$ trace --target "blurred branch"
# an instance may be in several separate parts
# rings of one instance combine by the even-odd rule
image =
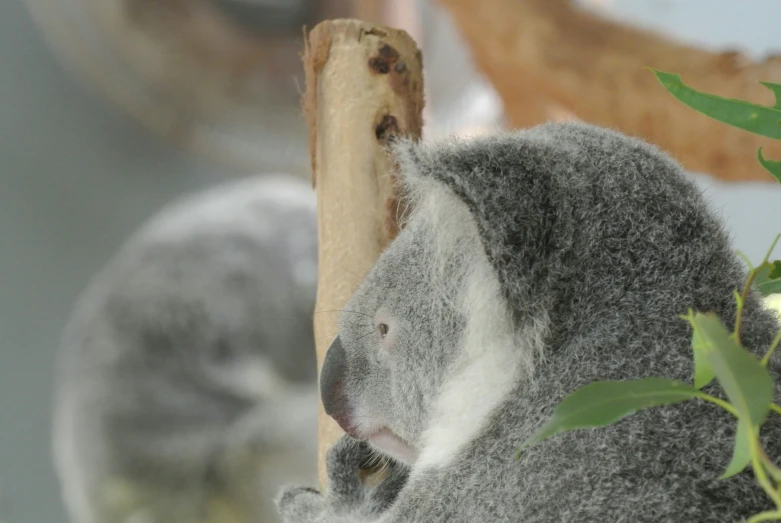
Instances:
[[[372,24],[382,24],[387,23],[386,17],[387,5],[386,0],[350,0],[352,11],[352,17]]]
[[[647,67],[680,74],[688,85],[705,92],[772,105],[774,96],[758,81],[781,82],[781,57],[775,56],[756,63],[735,52],[713,53],[680,43],[653,33],[604,19],[578,8],[567,0],[437,0],[449,11],[462,34],[470,45],[478,65],[493,83],[503,100],[512,127],[529,127],[551,119],[573,117],[642,137],[670,152],[689,170],[707,173],[728,181],[772,180],[756,160],[756,150],[762,145],[770,158],[781,158],[781,142],[768,140],[715,122],[707,117],[685,108],[662,88]]]
[[[270,30],[275,18],[282,19],[291,6],[278,7],[274,16],[267,15],[273,10],[248,1],[239,7],[240,0],[24,0],[37,27],[51,49],[72,74],[121,108],[129,116],[157,135],[243,173],[270,171],[301,173],[306,170],[306,162],[300,162],[306,146],[297,107],[296,85],[301,72],[297,60],[300,50],[300,20],[291,15],[292,25],[282,25]],[[309,20],[350,15],[350,0],[322,0],[301,17]]]
[[[396,217],[399,210],[392,177],[392,167],[385,149],[388,140],[397,133],[420,137],[422,129],[423,87],[421,56],[415,42],[403,31],[352,20],[337,20],[320,23],[310,32],[305,42],[304,61],[307,88],[304,98],[304,106],[309,128],[311,161],[318,202],[318,292],[314,325],[319,369],[329,345],[336,334],[338,314],[397,231]],[[342,433],[320,406],[319,458],[321,485],[326,486],[324,462],[325,452]]]

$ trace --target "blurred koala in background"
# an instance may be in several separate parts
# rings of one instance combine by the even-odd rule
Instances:
[[[74,523],[247,523],[276,521],[271,500],[281,484],[316,479],[316,370],[312,318],[316,294],[317,239],[315,194],[308,183],[294,178],[267,176],[229,183],[173,203],[138,230],[93,280],[77,303],[64,333],[58,364],[53,441],[55,463],[65,502]]]

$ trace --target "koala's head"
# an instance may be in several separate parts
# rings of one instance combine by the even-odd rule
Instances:
[[[445,454],[470,438],[470,424],[477,426],[522,367],[522,353],[513,349],[515,329],[492,266],[488,260],[475,222],[467,206],[449,186],[428,176],[417,155],[417,146],[406,142],[395,149],[402,167],[400,178],[414,210],[397,238],[390,244],[346,306],[341,318],[339,333],[329,349],[320,376],[321,396],[327,413],[351,436],[369,441],[379,451],[408,464],[434,459],[431,455],[435,447]],[[485,379],[497,380],[489,387],[483,387]]]
[[[727,247],[716,221],[710,218],[699,193],[676,163],[653,146],[610,130],[575,122],[549,123],[530,129],[432,145],[396,144],[394,152],[400,164],[399,179],[413,209],[406,226],[378,261],[346,307],[338,336],[326,357],[321,375],[321,394],[326,411],[352,436],[369,440],[375,447],[419,467],[442,463],[477,436],[496,409],[533,369],[535,355],[585,328],[608,307],[625,307],[628,281],[635,288],[656,288],[668,280],[657,275],[690,271],[696,258],[708,267],[717,244]],[[693,291],[667,284],[659,293],[673,305]],[[674,258],[650,245],[685,245]],[[637,295],[637,311],[646,306],[646,295]]]
[[[219,187],[173,206],[150,223],[119,256],[113,270],[115,280],[106,303],[106,313],[113,313],[112,324],[120,330],[118,338],[129,345],[121,361],[127,362],[126,370],[133,372],[131,362],[156,363],[150,371],[173,376],[188,372],[191,385],[203,382],[249,401],[273,394],[275,374],[288,381],[310,383],[315,377],[311,321],[316,291],[316,222],[314,193],[302,181],[264,178]]]
[[[440,295],[439,282],[432,281],[428,263],[431,239],[423,224],[410,224],[409,228],[400,235],[347,305],[342,316],[339,334],[329,350],[321,377],[322,397],[327,410],[347,433],[359,438],[367,438],[392,456],[407,462],[415,460],[422,432],[425,428],[446,370],[457,355],[465,320],[460,310]]]

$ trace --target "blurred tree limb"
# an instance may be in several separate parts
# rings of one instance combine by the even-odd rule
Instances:
[[[503,100],[510,124],[514,127],[528,127],[553,118],[573,117],[642,137],[670,152],[689,170],[706,173],[727,181],[768,181],[772,179],[755,160],[757,147],[764,146],[767,157],[781,159],[781,142],[767,140],[734,128],[717,124],[705,116],[686,110],[662,88],[647,67],[680,74],[688,86],[717,95],[773,105],[773,96],[759,81],[781,82],[781,57],[773,56],[756,63],[736,52],[714,53],[676,42],[657,34],[605,19],[579,8],[568,0],[438,0],[448,11],[471,48],[478,66],[492,82]]]

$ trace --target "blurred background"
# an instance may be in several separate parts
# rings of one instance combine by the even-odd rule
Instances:
[[[248,174],[283,172],[306,178],[310,175],[306,129],[297,100],[303,85],[299,56],[302,46],[302,27],[326,18],[350,16],[407,28],[423,49],[427,95],[425,136],[481,132],[506,125],[502,100],[479,70],[464,39],[442,5],[428,0],[371,1],[299,0],[6,0],[0,3],[0,358],[0,523],[54,523],[67,522],[51,463],[50,428],[54,357],[59,337],[74,301],[91,276],[140,224],[174,197]],[[739,49],[754,60],[781,49],[777,39],[781,5],[773,0],[580,0],[580,6],[602,16],[654,30],[710,50]],[[760,259],[781,224],[781,187],[768,182],[722,182],[704,173],[692,173],[716,207],[725,215],[738,247],[754,260]]]

